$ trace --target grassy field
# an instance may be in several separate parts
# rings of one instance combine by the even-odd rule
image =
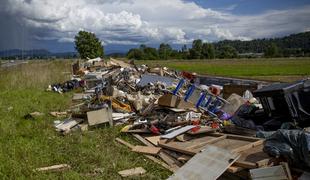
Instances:
[[[147,174],[141,179],[166,179],[171,173],[140,155],[132,152],[125,147],[114,142],[115,137],[121,137],[134,144],[139,143],[124,135],[118,133],[121,127],[111,128],[107,127],[95,129],[85,132],[75,132],[67,136],[61,136],[54,130],[53,123],[55,119],[47,114],[51,111],[62,111],[67,109],[70,105],[71,99],[73,92],[64,94],[59,94],[51,92],[45,92],[45,88],[51,83],[60,82],[70,79],[70,61],[35,61],[8,68],[0,68],[0,175],[1,179],[121,179],[117,172],[121,170],[141,166],[147,170]],[[235,60],[175,61],[171,62],[165,61],[136,61],[141,64],[145,63],[153,66],[160,65],[181,70],[185,70],[205,74],[252,78],[264,78],[276,80],[280,77],[287,81],[293,77],[299,78],[309,76],[310,72],[310,59],[284,60],[280,59],[270,60],[261,59],[257,60]],[[42,173],[34,172],[33,169],[40,167],[63,163],[73,166],[71,170],[60,173]],[[34,120],[27,120],[22,117],[32,111],[37,111],[45,113],[45,115]],[[102,173],[93,174],[94,169],[101,169]]]
[[[309,77],[310,73],[310,58],[290,59],[280,59],[242,59],[220,60],[180,60],[168,61],[164,60],[156,61],[136,61],[136,63],[141,64],[147,64],[151,66],[165,66],[173,69],[189,71],[207,75],[213,75],[233,77],[247,78],[252,79],[271,80],[276,81],[292,81],[306,77]]]
[[[51,92],[45,92],[45,88],[52,83],[65,81],[69,79],[70,65],[70,61],[49,61],[45,62],[33,62],[6,69],[0,69],[0,175],[1,179],[122,179],[116,172],[126,169],[141,166],[147,170],[147,174],[141,178],[146,179],[166,179],[171,173],[160,166],[146,159],[141,155],[132,152],[127,148],[114,142],[115,137],[121,137],[134,144],[137,144],[137,142],[119,133],[120,127],[112,128],[106,127],[95,129],[85,132],[75,132],[66,136],[62,136],[54,130],[53,123],[55,119],[47,114],[51,111],[62,111],[69,107],[73,93],[59,94]],[[72,166],[71,170],[59,173],[40,173],[32,171],[36,168],[64,163]],[[33,111],[37,111],[45,113],[45,115],[34,120],[27,120],[23,118],[24,115]],[[102,173],[93,174],[93,170],[99,168]]]

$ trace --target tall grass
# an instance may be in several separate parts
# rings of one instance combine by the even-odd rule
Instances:
[[[4,90],[15,89],[22,89],[37,88],[41,89],[52,83],[58,82],[62,82],[69,79],[71,75],[70,69],[71,65],[71,61],[67,60],[63,61],[29,61],[29,63],[0,69],[0,89]]]

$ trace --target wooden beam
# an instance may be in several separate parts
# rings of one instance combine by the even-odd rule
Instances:
[[[156,147],[144,146],[134,146],[132,149],[132,151],[145,154],[153,155],[157,155],[161,149],[161,148]]]
[[[154,157],[149,155],[144,155],[145,157],[160,165],[164,167],[172,172],[176,171],[174,170],[168,165]],[[134,146],[127,142],[119,138],[114,139],[121,144],[122,144],[132,149]]]
[[[205,146],[205,145],[214,143],[227,138],[227,135],[224,135],[220,136],[216,138],[205,141],[198,144],[193,145],[188,147],[187,149],[195,149]]]
[[[253,142],[249,144],[247,144],[243,146],[233,149],[232,152],[238,153],[249,149],[257,146],[263,144],[264,140],[260,139],[260,140]]]
[[[256,141],[263,140],[260,138],[245,136],[237,135],[227,134],[227,138],[231,139],[235,139],[245,141],[255,142]]]
[[[232,173],[236,173],[241,171],[245,169],[244,168],[236,166],[232,166],[234,165],[230,166],[231,167],[227,168],[226,172]]]
[[[133,136],[145,145],[147,146],[154,147],[156,147],[154,145],[142,137],[141,135],[137,134],[132,134]]]
[[[169,144],[170,143],[164,143],[161,139],[158,144],[159,144],[159,146],[164,148],[172,150],[178,152],[193,156],[194,155],[197,153],[191,150],[189,150],[182,148],[183,149],[179,148],[178,148]]]
[[[241,161],[237,160],[233,165],[235,166],[242,167],[248,169],[252,169],[257,168],[257,167],[256,163],[254,163],[246,161]]]

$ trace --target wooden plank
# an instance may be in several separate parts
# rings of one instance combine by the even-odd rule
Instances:
[[[245,168],[249,169],[253,169],[258,167],[257,166],[256,163],[255,163],[244,161],[237,160],[233,165],[236,166]]]
[[[150,155],[144,155],[145,157],[160,165],[164,167],[172,172],[174,172],[174,170],[166,164],[154,157]],[[119,138],[114,139],[119,143],[124,145],[132,149],[134,146],[127,142]]]
[[[159,141],[159,143],[158,143],[160,147],[166,148],[177,152],[183,153],[188,155],[192,155],[192,156],[196,154],[197,153],[191,150],[183,149],[184,148],[174,147],[176,146],[169,144],[171,143],[164,143],[163,141]]]
[[[184,133],[194,128],[195,127],[197,127],[193,125],[189,125],[184,127],[183,127],[172,132],[168,134],[160,136],[162,137],[160,138],[171,139],[172,139],[179,135]]]
[[[263,168],[251,169],[250,172],[251,178],[254,180],[288,180],[288,178],[281,164],[278,166],[269,167]]]
[[[46,167],[36,168],[35,171],[42,171],[46,172],[44,171],[54,172],[58,172],[70,169],[71,167],[70,165],[66,164],[58,164],[60,165],[55,165]]]
[[[233,166],[228,167],[226,171],[230,173],[236,173],[241,171],[245,169],[244,168],[236,166],[235,166],[231,165]]]
[[[144,138],[151,143],[156,146],[158,146],[158,143],[160,139],[160,136],[152,136]]]
[[[129,143],[119,138],[116,138],[115,140],[120,143],[132,149],[134,146],[135,145],[132,145]]]
[[[141,167],[136,167],[138,168],[126,169],[128,170],[119,171],[118,174],[123,177],[136,176],[141,175],[146,173],[146,170]]]
[[[203,152],[197,154],[191,159],[175,173],[175,174],[168,178],[170,180],[188,180],[186,179],[205,180],[212,180],[216,179],[222,174],[226,171],[227,168],[231,166],[240,156],[239,154],[233,153],[224,149],[216,147],[216,146],[207,145],[204,151],[201,151]]]
[[[163,161],[169,165],[174,172],[179,168],[182,164],[170,156],[168,153],[160,151],[158,155]],[[147,141],[141,136],[137,134],[133,134],[133,136],[139,140],[144,144],[151,147],[155,147],[156,146]]]
[[[291,173],[289,166],[287,162],[280,162],[280,163],[285,171],[286,174],[289,180],[292,180],[293,179]]]
[[[232,151],[237,153],[240,152],[244,151],[249,149],[260,145],[263,144],[264,140],[261,139],[259,140],[246,145],[233,149]]]
[[[208,144],[211,144],[227,138],[227,135],[224,135],[220,136],[216,138],[205,141],[198,144],[193,145],[188,147],[188,149],[194,149],[202,147]]]
[[[258,141],[263,139],[260,138],[246,136],[237,135],[227,134],[227,138],[232,139],[236,139],[240,140],[253,142]]]
[[[153,155],[157,155],[159,152],[161,148],[156,147],[142,146],[134,146],[132,149],[132,151],[145,154]]]
[[[132,135],[145,145],[147,146],[154,147],[154,145],[153,144],[149,142],[141,136],[138,134],[134,134]]]

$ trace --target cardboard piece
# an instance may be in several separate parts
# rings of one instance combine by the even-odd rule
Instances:
[[[231,115],[233,115],[240,106],[246,102],[246,100],[242,97],[237,94],[233,93],[234,94],[231,94],[227,100],[230,103],[225,103],[221,109],[222,110],[227,113]]]
[[[159,98],[158,101],[158,105],[162,106],[171,107],[176,107],[176,105],[178,97],[172,94],[165,94]]]
[[[111,108],[104,108],[99,110],[93,111],[91,111],[87,112],[87,117],[89,126],[92,126],[101,124],[109,122],[111,126],[113,125],[112,112]]]

